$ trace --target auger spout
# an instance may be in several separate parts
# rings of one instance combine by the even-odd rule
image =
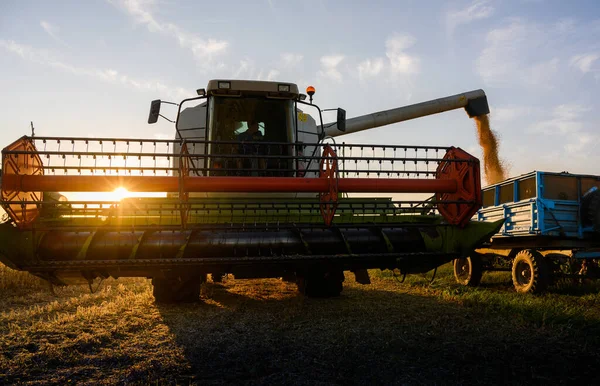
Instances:
[[[484,91],[480,89],[459,94],[406,106],[377,112],[356,117],[346,120],[345,131],[340,131],[335,124],[325,128],[325,135],[333,137],[348,134],[417,118],[461,108],[465,109],[470,118],[477,116],[484,115],[489,113],[489,108],[486,95]]]

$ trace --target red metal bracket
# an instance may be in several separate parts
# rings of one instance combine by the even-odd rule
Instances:
[[[320,203],[320,210],[326,225],[330,226],[333,220],[337,208],[338,192],[338,165],[337,154],[330,145],[325,145],[320,163],[320,177],[328,179],[329,185],[328,191],[319,193]]]
[[[185,188],[184,179],[189,176],[189,153],[187,143],[184,142],[181,147],[181,148],[178,166],[179,178],[179,202],[180,208],[181,226],[185,229],[187,224],[189,211],[189,192]]]
[[[13,202],[2,206],[14,221],[22,228],[26,227],[32,223],[38,217],[40,210],[39,205],[31,203],[42,201],[43,195],[42,191],[22,191],[18,189],[12,189],[10,182],[19,179],[23,175],[39,176],[45,174],[42,165],[42,161],[32,140],[27,137],[23,137],[6,147],[3,151],[2,170],[4,184],[3,182],[0,196],[3,202]],[[29,154],[4,154],[5,151],[23,151],[31,153]],[[18,202],[30,202],[26,204]]]
[[[436,200],[441,201],[438,205],[438,210],[449,223],[454,225],[465,226],[476,212],[482,207],[482,198],[479,160],[473,156],[459,148],[451,147],[443,158],[446,160],[457,160],[452,162],[441,162],[436,171],[437,180],[455,180],[457,188],[455,192],[447,193],[436,193]],[[463,159],[466,162],[455,162]]]

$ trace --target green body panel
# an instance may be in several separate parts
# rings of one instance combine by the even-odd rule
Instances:
[[[37,252],[42,243],[53,243],[60,231],[69,234],[87,232],[78,245],[72,263],[85,265],[89,258],[88,250],[104,232],[127,234],[135,232],[136,237],[123,259],[132,262],[139,261],[137,270],[132,275],[145,275],[142,261],[138,260],[138,252],[156,232],[172,231],[180,234],[187,234],[188,239],[168,256],[174,263],[184,260],[186,248],[194,229],[217,230],[235,225],[251,232],[282,227],[301,229],[305,227],[325,227],[318,200],[312,199],[298,199],[293,201],[226,199],[191,199],[184,204],[188,211],[186,224],[181,223],[181,202],[172,198],[137,198],[125,200],[115,207],[100,210],[87,208],[77,209],[69,204],[44,210],[45,215],[39,217],[32,229],[19,229],[9,223],[0,224],[0,260],[14,268],[28,270],[41,264]],[[339,199],[335,217],[331,228],[373,227],[379,236],[378,243],[386,243],[382,253],[372,258],[388,262],[402,255],[409,256],[411,263],[399,259],[396,265],[410,272],[412,268],[428,270],[458,256],[465,256],[488,240],[503,225],[503,220],[491,223],[473,221],[463,228],[447,224],[440,215],[425,214],[423,207],[413,208],[405,213],[394,206],[390,199],[381,198]],[[401,250],[395,250],[385,230],[410,229],[422,238],[414,246],[410,240]],[[355,254],[351,247],[352,242],[340,234],[339,243],[344,246],[346,261],[351,267],[355,258],[362,259],[361,254]],[[303,239],[302,232],[298,232],[301,243],[305,243],[307,256],[322,254],[321,250],[311,250],[309,244]],[[264,257],[254,256],[253,265],[268,264]],[[124,273],[116,266],[106,268],[108,272]],[[117,257],[106,255],[107,261]],[[424,254],[417,261],[417,254]],[[224,252],[223,257],[231,256]],[[67,268],[58,268],[58,272]]]
[[[216,224],[270,222],[305,224],[323,224],[323,218],[320,212],[318,198],[312,199],[299,198],[292,200],[256,200],[213,198],[199,199],[197,198],[184,202],[171,198],[130,198],[124,200],[113,208],[94,209],[90,204],[85,208],[60,204],[61,208],[45,211],[53,215],[39,217],[35,226],[40,228],[65,226],[76,227],[129,226],[181,226],[181,209],[187,209],[188,213],[186,225],[201,224]],[[335,222],[356,224],[367,223],[421,223],[434,224],[442,221],[442,217],[429,215],[418,215],[413,212],[406,215],[399,215],[391,200],[386,198],[359,199],[345,198],[339,200],[337,204]]]
[[[482,235],[491,235],[498,231],[504,223],[504,219],[493,222],[479,222],[475,221],[468,223],[466,227],[461,228],[450,226],[435,226],[436,232],[420,231],[425,243],[426,247],[428,251],[438,251],[442,253],[453,253],[457,252],[463,255],[470,253],[475,247],[481,244]]]

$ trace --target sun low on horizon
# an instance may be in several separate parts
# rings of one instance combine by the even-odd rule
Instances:
[[[130,198],[155,197],[165,197],[167,193],[155,192],[151,193],[147,192],[133,192],[124,187],[120,186],[109,192],[73,192],[63,193],[69,201],[79,201],[102,202],[119,202],[125,199]]]
[[[116,200],[120,201],[123,199],[131,196],[131,192],[129,192],[127,188],[123,187],[118,187],[112,192],[111,193]]]

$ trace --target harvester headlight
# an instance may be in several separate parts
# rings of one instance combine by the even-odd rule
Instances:
[[[231,87],[231,86],[230,82],[218,82],[218,88],[221,89],[230,89]]]
[[[200,89],[197,89],[196,91],[198,96],[205,96],[206,94],[206,92],[204,88]]]
[[[281,92],[290,92],[290,85],[283,84],[279,84],[278,87],[278,91]]]

